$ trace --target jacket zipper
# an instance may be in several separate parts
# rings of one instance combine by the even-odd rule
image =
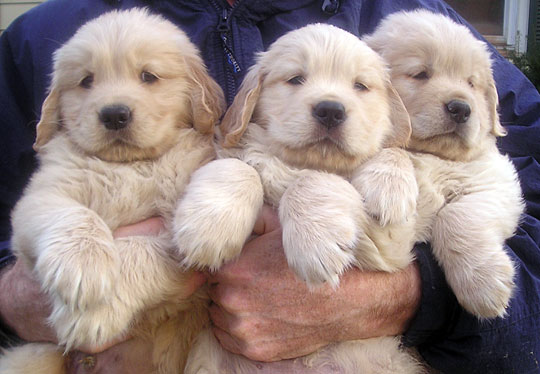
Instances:
[[[232,32],[230,24],[231,15],[237,7],[241,0],[237,0],[230,8],[220,6],[216,0],[210,0],[210,2],[218,12],[221,12],[217,30],[219,32],[222,46],[226,59],[227,63],[230,67],[226,67],[225,71],[227,84],[227,101],[232,104],[236,90],[236,84],[234,75],[242,71],[242,69],[236,58],[233,50],[232,37]]]

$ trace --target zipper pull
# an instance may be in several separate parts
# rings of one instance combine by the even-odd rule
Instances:
[[[227,9],[224,8],[222,11],[222,15],[219,23],[217,29],[220,33],[226,33],[230,31],[229,25],[228,22],[228,13]]]

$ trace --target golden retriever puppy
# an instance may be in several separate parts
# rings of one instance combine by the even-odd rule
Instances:
[[[448,18],[425,11],[395,13],[383,21],[374,34],[366,38],[367,43],[382,55],[390,63],[392,83],[399,93],[411,117],[412,136],[408,146],[415,168],[419,187],[418,216],[415,240],[431,242],[434,254],[444,270],[448,282],[463,307],[471,313],[481,318],[504,316],[512,293],[514,269],[512,262],[503,249],[504,241],[513,235],[524,207],[517,175],[509,159],[500,154],[496,146],[496,137],[505,135],[497,114],[498,97],[491,69],[490,54],[485,43],[476,39],[466,27],[457,24]]]
[[[390,147],[406,144],[410,134],[410,121],[402,103],[392,86],[382,59],[354,35],[332,26],[315,24],[293,31],[278,39],[268,50],[258,56],[256,65],[251,68],[220,126],[222,148],[218,150],[220,157],[232,157],[213,161],[195,172],[177,212],[175,223],[178,228],[176,241],[187,265],[204,265],[214,268],[237,255],[250,232],[263,200],[278,208],[283,231],[283,244],[288,262],[294,271],[312,287],[327,282],[337,287],[342,272],[352,266],[373,270],[394,271],[410,263],[417,188],[411,163],[404,151]],[[387,337],[332,345],[297,362],[295,372],[318,373],[418,373],[421,367],[410,355],[399,348],[399,338]],[[252,373],[258,370],[254,363],[240,356],[224,352],[209,329],[199,336],[186,367],[186,373]]]
[[[172,225],[157,237],[133,237],[116,239],[112,233],[116,228],[158,215],[170,223],[177,203],[193,171],[214,157],[213,128],[225,108],[221,88],[208,75],[196,48],[182,31],[164,19],[139,9],[109,13],[87,23],[54,54],[54,70],[50,92],[44,103],[35,143],[40,165],[13,212],[13,248],[19,259],[28,264],[52,301],[52,313],[49,320],[56,331],[60,345],[30,344],[7,351],[0,361],[0,373],[63,373],[63,352],[82,345],[101,345],[129,331],[136,338],[154,342],[153,360],[157,373],[178,373],[182,371],[190,344],[207,320],[206,299],[202,293],[187,299],[185,281],[189,274],[180,271],[173,255]]]

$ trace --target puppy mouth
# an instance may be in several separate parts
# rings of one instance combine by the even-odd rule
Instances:
[[[323,127],[318,125],[313,138],[310,143],[313,145],[321,145],[322,148],[327,149],[330,147],[334,147],[342,152],[346,152],[346,144],[343,140],[343,136],[342,132],[340,128],[330,128],[332,129],[321,128]]]
[[[131,132],[129,128],[124,128],[126,129],[116,130],[107,130],[106,134],[109,140],[111,145],[135,145]]]

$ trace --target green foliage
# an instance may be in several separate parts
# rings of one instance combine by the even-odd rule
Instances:
[[[517,53],[513,51],[509,51],[508,56],[509,60],[525,74],[530,81],[534,84],[536,88],[540,91],[540,45],[534,45],[530,47],[526,53],[522,54]]]

